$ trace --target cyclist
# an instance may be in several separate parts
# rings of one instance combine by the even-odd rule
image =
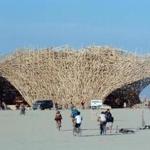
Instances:
[[[60,112],[61,111],[57,111],[54,119],[56,121],[56,125],[59,131],[60,131],[61,125],[62,120],[61,122],[62,119],[62,116]]]
[[[75,119],[73,118],[75,118],[75,115],[76,117],[79,111],[75,106],[71,109],[71,118]]]
[[[74,136],[76,134],[74,133],[81,134],[81,130],[80,127],[82,122],[82,118],[79,111],[78,112],[74,119],[74,127],[73,132]]]

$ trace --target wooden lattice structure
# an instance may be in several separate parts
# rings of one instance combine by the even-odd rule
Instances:
[[[4,78],[12,84],[19,92],[25,100],[31,105],[34,100],[41,99],[52,99],[56,102],[63,104],[68,103],[71,101],[76,104],[80,104],[80,100],[84,100],[88,102],[92,99],[102,99],[105,103],[113,106],[114,107],[121,107],[125,101],[131,106],[134,104],[139,102],[139,95],[142,90],[150,83],[150,58],[141,57],[123,52],[119,50],[107,47],[89,47],[79,51],[73,50],[69,48],[63,48],[58,50],[54,48],[50,48],[41,50],[23,50],[17,51],[4,59],[1,60],[0,65],[0,76]]]

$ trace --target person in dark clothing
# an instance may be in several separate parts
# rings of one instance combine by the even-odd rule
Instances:
[[[108,108],[106,112],[105,110],[106,120],[106,122],[113,122],[114,120],[114,119],[109,109]]]
[[[54,119],[56,122],[57,129],[60,131],[62,120],[62,116],[60,112],[61,111],[57,111]]]
[[[82,99],[81,104],[81,108],[84,109],[85,109],[85,103]]]
[[[106,130],[109,130],[111,134],[112,130],[114,119],[109,109],[108,108],[106,112],[105,110],[106,122]]]
[[[58,103],[56,101],[55,105],[55,109],[58,110]]]

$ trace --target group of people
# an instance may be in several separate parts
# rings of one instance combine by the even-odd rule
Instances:
[[[98,117],[97,121],[100,122],[100,133],[101,135],[106,134],[106,131],[109,130],[111,134],[112,130],[112,128],[114,120],[114,118],[111,113],[109,109],[105,110],[107,111],[102,111],[100,115]]]
[[[80,128],[82,120],[82,118],[80,114],[80,111],[74,107],[72,107],[71,111],[71,115],[70,116],[72,120],[73,128],[73,132],[74,136],[75,134],[80,132]],[[56,125],[58,129],[59,131],[61,127],[62,118],[62,116],[60,112],[60,111],[57,110],[55,116],[54,120],[56,121]]]
[[[59,102],[55,102],[54,105],[55,109],[58,110],[65,108],[66,109],[72,109],[74,106],[75,108],[75,106],[71,100],[70,104],[66,103],[65,103],[63,107],[63,105],[58,103]],[[83,109],[85,109],[85,102],[83,99],[80,104],[80,108]]]
[[[105,110],[107,111],[102,111],[99,115],[97,120],[100,124],[100,133],[101,135],[106,134],[106,131],[109,130],[111,134],[112,130],[112,128],[114,120],[114,118],[111,113],[109,109]],[[71,110],[71,116],[73,127],[73,134],[76,135],[76,133],[79,134],[81,132],[80,127],[83,119],[81,115],[79,110],[74,107]],[[60,130],[61,126],[62,119],[62,115],[61,115],[60,111],[56,111],[56,114],[54,120],[56,121],[56,125],[59,130]]]

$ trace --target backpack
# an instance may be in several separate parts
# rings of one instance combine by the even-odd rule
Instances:
[[[114,118],[111,113],[106,113],[106,121],[109,122],[113,122],[114,120]]]
[[[79,111],[77,109],[73,109],[75,110],[72,110],[71,117],[74,118],[78,115]]]

